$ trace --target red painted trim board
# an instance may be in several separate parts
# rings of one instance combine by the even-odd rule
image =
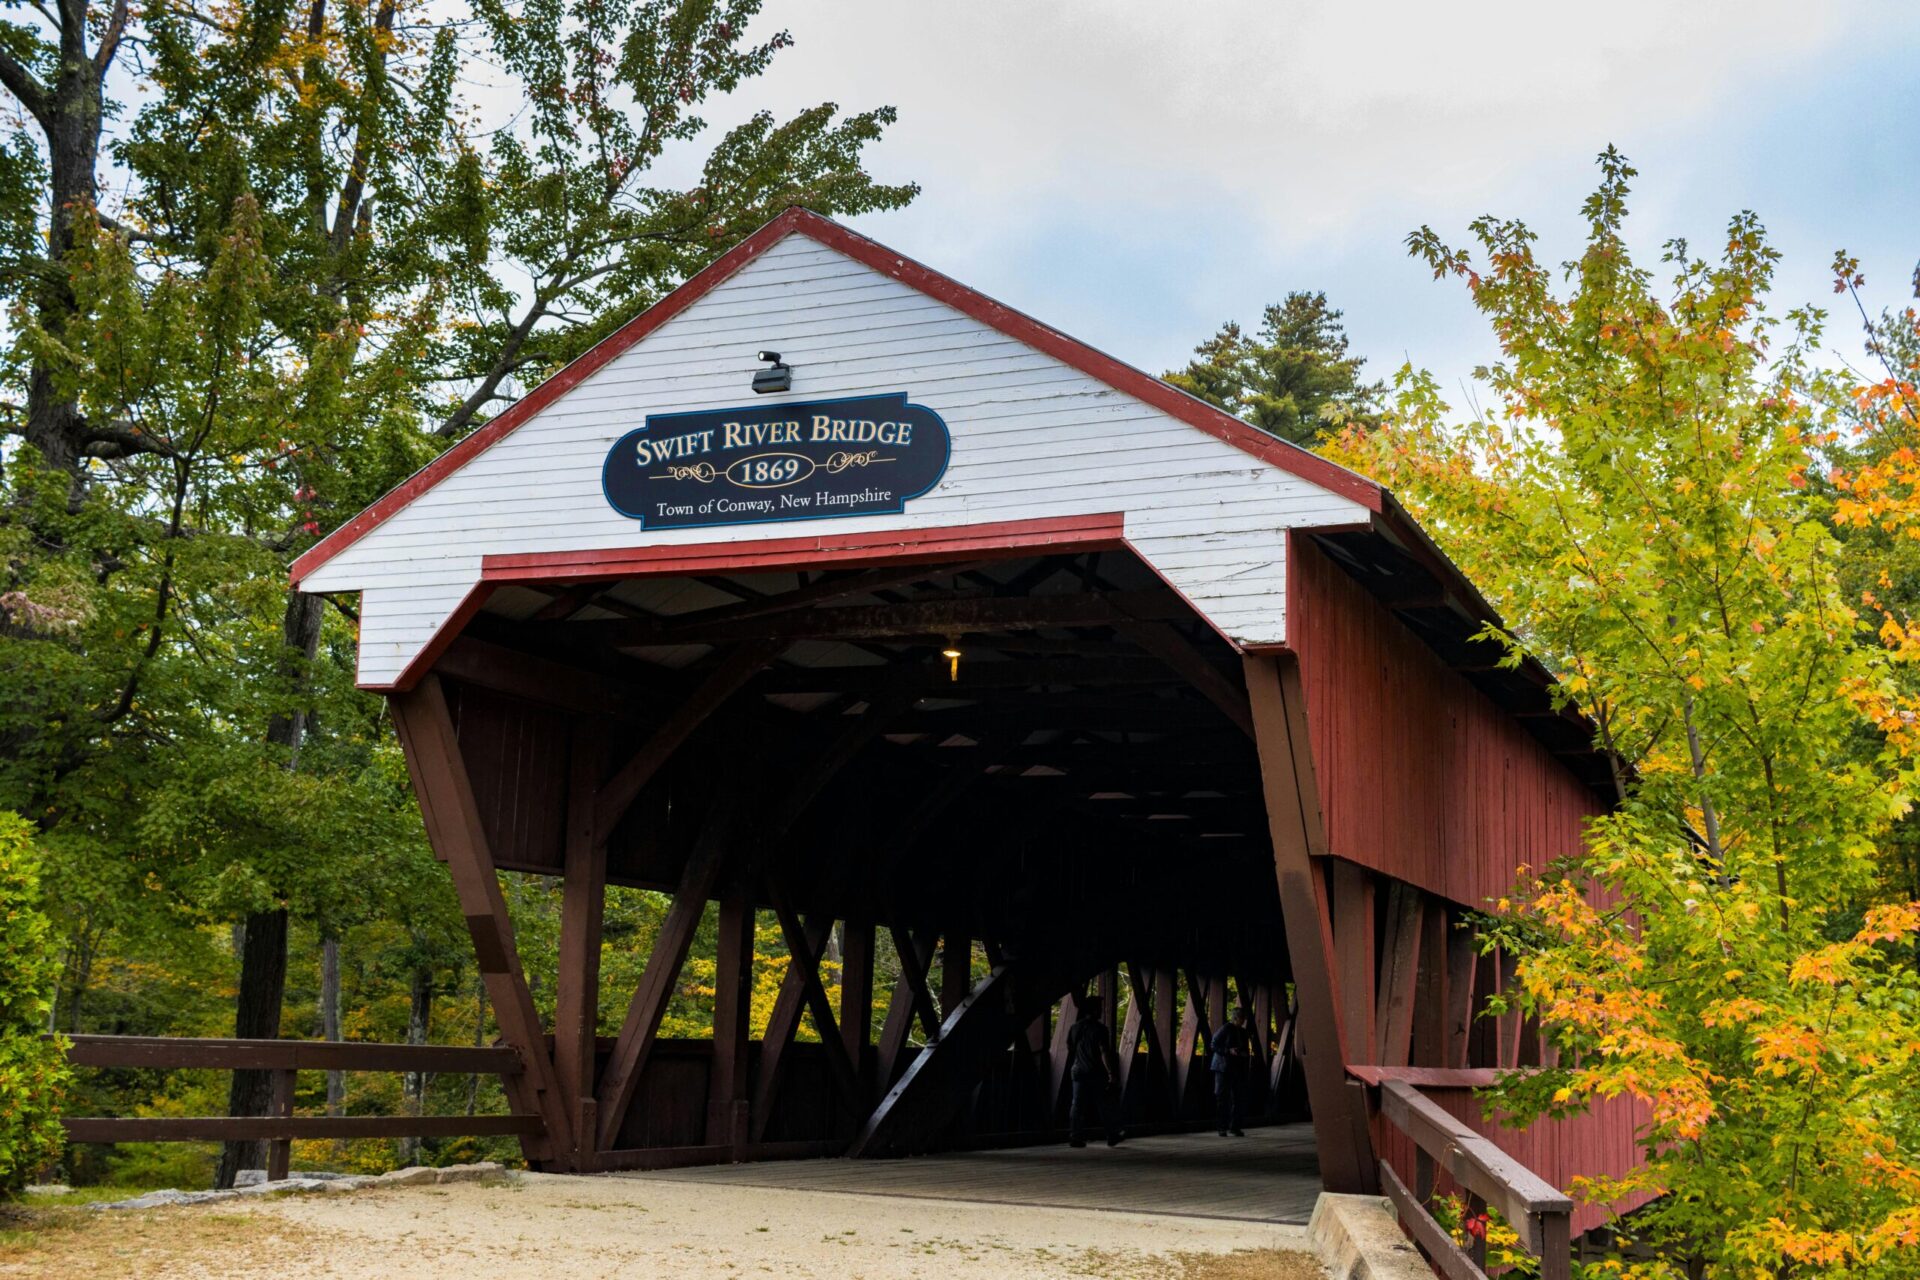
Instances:
[[[918,529],[865,531],[847,534],[624,548],[609,550],[495,554],[483,557],[482,580],[493,584],[600,580],[809,567],[854,560],[864,567],[956,557],[990,557],[1103,549],[1123,545],[1123,515],[1116,513],[1101,514]]]
[[[805,235],[954,308],[1259,459],[1377,512],[1385,509],[1386,491],[1371,481],[1257,429],[1208,404],[819,215],[796,207],[773,219],[641,315],[632,320],[323,539],[295,561],[290,576],[296,584],[612,360],[653,332],[789,234]]]

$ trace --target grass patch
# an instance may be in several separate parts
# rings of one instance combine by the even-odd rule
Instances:
[[[316,1257],[317,1234],[275,1216],[215,1211],[154,1210],[104,1214],[84,1208],[35,1208],[15,1206],[0,1212],[0,1276],[74,1276],[161,1277],[219,1258],[239,1270],[252,1265],[264,1273],[285,1272],[304,1258]]]
[[[1224,1254],[1182,1253],[1173,1256],[1180,1269],[1175,1274],[1179,1280],[1325,1280],[1326,1273],[1312,1256],[1304,1253],[1269,1249],[1247,1249]]]

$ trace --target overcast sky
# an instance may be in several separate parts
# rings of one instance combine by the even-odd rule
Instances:
[[[856,220],[862,232],[1154,373],[1184,362],[1190,347],[1227,318],[1256,319],[1261,306],[1293,289],[1325,289],[1379,377],[1410,357],[1454,386],[1491,348],[1459,285],[1437,283],[1403,251],[1405,233],[1426,222],[1457,243],[1477,213],[1522,217],[1543,235],[1543,252],[1557,262],[1578,252],[1578,206],[1594,182],[1593,155],[1612,142],[1639,167],[1632,225],[1649,253],[1676,234],[1710,251],[1734,211],[1756,209],[1785,253],[1778,306],[1831,301],[1827,263],[1840,245],[1862,257],[1876,304],[1903,303],[1919,252],[1920,4],[1802,0],[1453,3],[1247,3],[1201,0],[770,0],[758,34],[786,27],[797,43],[733,103],[709,105],[716,126],[761,106],[782,113],[825,100],[851,110],[892,103],[901,119],[870,157],[877,177],[920,182],[924,193],[908,210]]]

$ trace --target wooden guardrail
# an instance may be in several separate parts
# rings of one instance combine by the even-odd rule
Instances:
[[[535,1114],[463,1116],[294,1116],[293,1107],[295,1074],[299,1070],[457,1073],[511,1076],[523,1070],[519,1054],[509,1047],[467,1047],[384,1043],[77,1035],[69,1037],[68,1061],[74,1066],[161,1069],[261,1070],[273,1073],[272,1115],[252,1117],[71,1117],[62,1119],[70,1142],[266,1140],[269,1144],[269,1179],[286,1177],[292,1139],[481,1136],[518,1136],[542,1133],[543,1121]]]
[[[1470,1236],[1470,1249],[1462,1250],[1427,1208],[1438,1170],[1443,1168],[1466,1193],[1470,1215],[1494,1208],[1516,1232],[1523,1248],[1540,1259],[1540,1280],[1569,1280],[1571,1265],[1570,1236],[1573,1201],[1424,1095],[1407,1080],[1387,1079],[1381,1082],[1381,1114],[1416,1145],[1416,1190],[1410,1190],[1384,1160],[1380,1167],[1381,1184],[1408,1233],[1449,1280],[1487,1280],[1484,1234]]]

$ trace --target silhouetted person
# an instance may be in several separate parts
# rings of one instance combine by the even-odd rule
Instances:
[[[1219,1135],[1245,1136],[1241,1125],[1243,1100],[1251,1051],[1251,1037],[1248,1029],[1249,1015],[1244,1005],[1236,1009],[1231,1019],[1213,1032],[1210,1066],[1213,1075],[1216,1104],[1216,1122]]]
[[[1097,995],[1077,1000],[1076,1020],[1066,1033],[1071,1082],[1070,1121],[1070,1147],[1085,1147],[1088,1110],[1098,1107],[1103,1132],[1108,1146],[1116,1146],[1124,1136],[1119,1127],[1116,1088],[1118,1061],[1112,1043],[1112,1034],[1100,1018],[1102,1003]]]

